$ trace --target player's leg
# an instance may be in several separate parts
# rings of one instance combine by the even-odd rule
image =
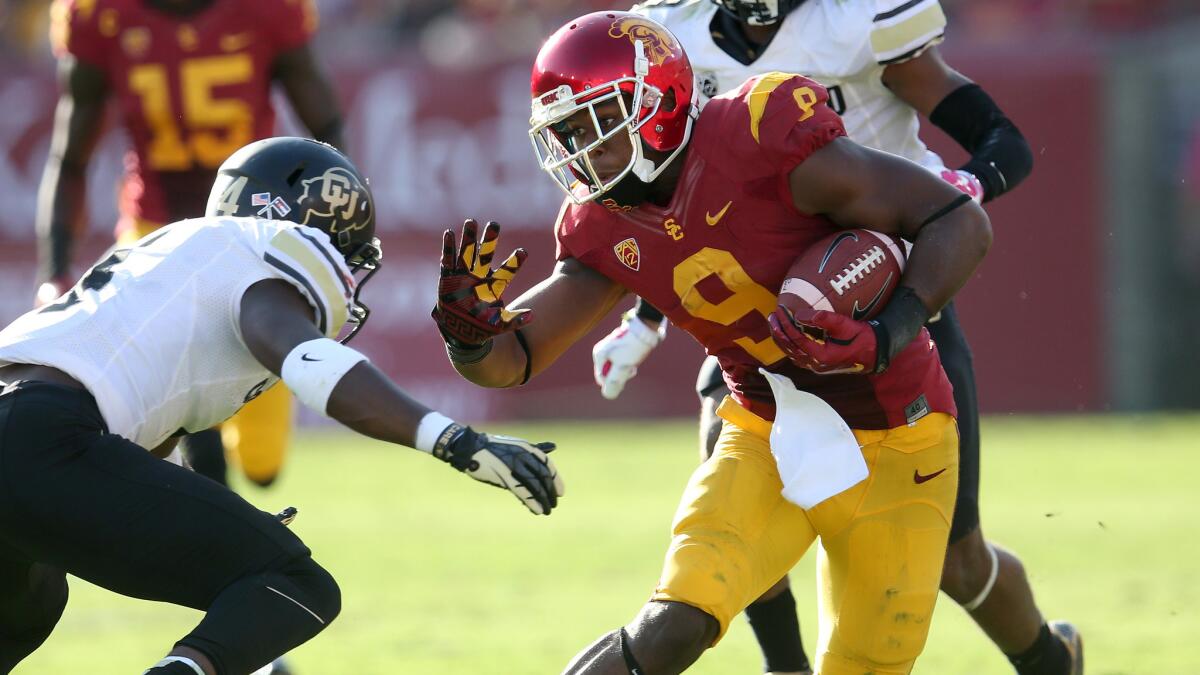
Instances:
[[[941,362],[954,388],[960,434],[960,481],[941,589],[965,609],[992,641],[1009,657],[1022,675],[1067,675],[1071,673],[1072,659],[1067,643],[1055,637],[1039,611],[1021,561],[1011,552],[984,538],[980,525],[978,496],[980,481],[980,440],[978,406],[971,352],[952,303],[942,311],[940,320],[929,325],[930,333],[938,347]]]
[[[282,467],[290,437],[293,413],[292,398],[289,390],[281,383],[277,383],[250,402],[221,426],[222,439],[232,458],[239,463],[245,476],[260,486],[266,487],[276,479]]]
[[[622,629],[609,633],[576,657],[567,673],[646,673],[681,673],[722,637],[733,617],[775,582],[796,563],[816,536],[803,510],[785,501],[781,495],[782,486],[769,446],[770,424],[728,401],[720,410],[726,421],[714,455],[696,469],[682,497],[673,528],[673,536],[656,593],[635,620]]]
[[[955,423],[947,414],[931,414],[910,426],[880,431],[855,431],[870,471],[869,479],[807,511],[821,538],[822,546],[818,564],[821,610],[816,669],[821,675],[908,674],[924,646],[937,597],[956,492],[958,451]],[[915,472],[935,477],[918,484],[913,477]]]
[[[208,612],[196,628],[177,643],[177,649],[202,654],[210,673],[248,673],[319,633],[340,612],[340,592],[331,576],[313,561],[303,543],[271,515],[258,510],[223,486],[153,457],[139,446],[104,431],[103,422],[92,398],[79,390],[33,383],[1,397],[0,439],[6,480],[0,487],[0,513],[21,515],[4,519],[0,530],[8,543],[37,561],[60,568],[103,587],[128,596],[180,604]]]
[[[789,577],[785,576],[745,609],[745,613],[763,655],[765,672],[774,675],[805,674],[812,670],[802,642],[794,597],[790,589]],[[696,389],[701,401],[699,432],[701,462],[706,461],[713,453],[724,422],[716,410],[729,391],[722,376],[718,360],[714,357],[707,357],[698,373]]]
[[[60,618],[67,601],[68,593],[65,571],[30,561],[23,554],[0,543],[0,673],[8,673],[22,660],[34,651],[47,639]]]
[[[186,436],[180,440],[180,449],[188,463],[196,473],[215,481],[222,485],[227,485],[227,466],[226,455],[220,431],[214,428],[193,433]]]

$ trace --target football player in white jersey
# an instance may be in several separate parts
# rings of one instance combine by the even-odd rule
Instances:
[[[381,256],[371,195],[356,168],[331,146],[299,138],[274,138],[248,145],[221,166],[204,217],[176,222],[105,258],[58,300],[20,317],[0,333],[0,674],[9,672],[48,637],[67,603],[67,572],[124,595],[179,604],[207,612],[201,622],[146,673],[194,675],[247,674],[319,633],[340,611],[340,591],[332,576],[313,560],[306,545],[278,519],[254,507],[223,486],[158,457],[167,456],[179,436],[221,422],[281,377],[302,402],[365,435],[425,451],[479,481],[511,490],[533,513],[548,514],[562,494],[562,483],[546,454],[554,445],[479,433],[421,405],[403,392],[361,354],[343,343],[364,324],[369,310],[357,299],[363,283],[377,270]]]
[[[1032,169],[1032,157],[1025,139],[983,89],[945,64],[937,49],[947,23],[937,0],[651,0],[633,9],[669,27],[685,47],[703,91],[708,97],[736,86],[752,75],[773,71],[805,73],[828,88],[831,106],[841,115],[851,140],[904,157],[928,168],[980,202],[986,202],[1015,187]],[[963,607],[1023,675],[1077,675],[1082,672],[1082,641],[1071,623],[1043,621],[1019,558],[982,537],[978,513],[979,455],[978,409],[970,350],[959,324],[953,303],[929,327],[955,391],[961,437],[959,492],[941,588]],[[595,377],[606,398],[615,398],[651,350],[664,340],[666,327],[660,312],[640,300],[620,326],[593,347]],[[767,673],[810,673],[800,637],[794,602],[786,577],[745,611],[764,654]],[[702,460],[710,456],[722,425],[714,410],[728,392],[714,358],[708,358],[696,383],[702,403],[700,430]],[[972,155],[960,169],[949,169],[918,138],[919,115],[924,115]]]

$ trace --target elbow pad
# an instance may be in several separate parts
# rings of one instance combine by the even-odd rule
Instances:
[[[1032,169],[1033,157],[1027,142],[1019,130],[1004,114],[992,99],[979,85],[972,83],[958,88],[943,99],[930,114],[930,121],[945,132],[971,154],[971,159],[960,169],[970,172],[979,179],[984,188],[984,202],[988,201],[1012,189],[1029,175]]]

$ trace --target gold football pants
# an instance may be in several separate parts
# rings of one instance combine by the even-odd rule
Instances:
[[[733,617],[779,580],[794,566],[818,536],[821,540],[819,587],[821,610],[816,666],[821,675],[908,674],[925,643],[937,595],[957,489],[958,435],[952,416],[933,413],[912,425],[885,430],[854,430],[869,469],[868,479],[806,511],[782,498],[782,484],[769,444],[770,423],[746,410],[727,397],[717,411],[726,422],[712,457],[695,471],[684,493],[673,526],[673,537],[654,600],[685,602],[714,616],[720,624],[719,641]]]
[[[243,472],[248,479],[262,485],[268,484],[276,478],[282,467],[290,437],[293,411],[290,392],[283,383],[277,383],[244,406],[240,411],[221,425],[222,444],[230,461],[241,466]],[[136,229],[123,231],[117,242],[118,246],[128,246],[160,227],[158,223],[139,219],[136,223]]]

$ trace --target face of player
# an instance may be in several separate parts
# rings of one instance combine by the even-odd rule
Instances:
[[[618,100],[611,100],[595,105],[592,109],[584,108],[554,127],[555,130],[571,152],[576,152],[599,139],[600,135],[611,131],[624,120],[625,115]],[[588,153],[588,157],[599,178],[605,182],[614,177],[628,166],[634,150],[631,140],[627,134],[616,134]],[[599,123],[599,130],[591,117],[593,110]]]

